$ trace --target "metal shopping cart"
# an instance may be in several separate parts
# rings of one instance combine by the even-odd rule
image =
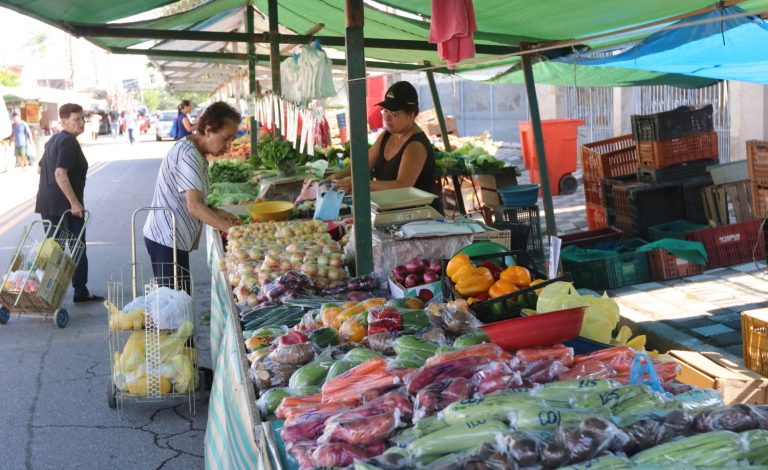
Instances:
[[[108,283],[106,307],[109,315],[109,337],[111,376],[106,392],[108,405],[118,410],[119,417],[123,416],[123,403],[125,399],[140,401],[160,401],[184,398],[188,400],[190,414],[195,415],[195,394],[199,379],[197,352],[194,345],[194,305],[192,294],[194,285],[189,271],[179,266],[176,259],[175,217],[169,209],[148,207],[136,210],[132,217],[131,230],[132,256],[131,263],[123,267]],[[174,237],[174,263],[150,265],[142,265],[137,262],[135,229],[137,213],[154,210],[171,212]]]
[[[0,324],[6,324],[12,314],[23,315],[42,315],[44,320],[51,316],[56,326],[63,328],[67,326],[69,319],[68,311],[60,306],[85,247],[83,236],[91,214],[86,210],[84,214],[84,224],[79,233],[73,233],[62,227],[63,217],[71,211],[66,211],[56,226],[47,220],[35,221],[25,228],[18,246],[0,287]]]

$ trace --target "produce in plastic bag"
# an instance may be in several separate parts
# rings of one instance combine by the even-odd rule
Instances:
[[[159,287],[146,294],[145,299],[145,308],[157,328],[162,329],[177,329],[185,322],[193,320],[193,312],[192,297],[183,290],[176,290],[165,287]]]
[[[447,362],[442,362],[433,366],[424,366],[412,374],[407,385],[409,394],[414,394],[431,383],[446,379],[465,378],[470,378],[483,366],[491,362],[490,358],[482,356],[464,357]]]
[[[359,399],[363,392],[373,389],[389,387],[398,383],[400,379],[391,375],[387,370],[387,364],[385,360],[379,357],[375,357],[351,369],[332,379],[326,381],[322,387],[323,401],[327,402],[339,400]]]
[[[574,361],[574,349],[561,344],[552,345],[552,346],[520,349],[515,352],[515,356],[523,363],[536,362],[546,360],[557,360],[566,367],[570,367]]]
[[[427,310],[430,320],[434,326],[442,328],[448,334],[452,336],[461,336],[478,330],[483,325],[469,310],[469,306],[464,303],[436,303],[430,304]]]
[[[747,459],[750,465],[754,466],[761,465],[768,465],[768,430],[751,430],[741,434],[743,444],[747,454]]]
[[[293,373],[300,367],[300,364],[292,364],[273,360],[269,354],[252,363],[251,367],[249,370],[249,375],[253,383],[261,390],[265,390],[274,387],[283,386],[287,386]]]
[[[508,429],[502,421],[491,420],[482,421],[453,425],[436,432],[426,435],[412,442],[409,450],[414,457],[429,455],[442,455],[465,450],[486,442],[493,442],[498,434],[505,433]]]
[[[304,343],[300,343],[288,345],[280,346],[276,348],[269,354],[269,358],[278,363],[289,365],[300,366],[312,361],[315,355],[312,343],[306,342]]]
[[[354,416],[355,412],[345,412],[343,417],[335,416],[326,422],[323,435],[318,439],[318,443],[341,442],[359,446],[372,444],[388,438],[400,424],[399,410],[386,411],[372,415],[365,413],[359,413],[359,416]]]
[[[520,372],[524,384],[537,384],[548,383],[553,381],[564,374],[567,373],[568,369],[558,361],[554,360],[555,361],[541,361],[524,364]],[[567,380],[563,378],[559,380]]]
[[[414,419],[418,421],[432,416],[452,403],[470,398],[474,392],[475,387],[469,379],[463,378],[454,378],[434,382],[422,389],[416,394],[414,409]]]
[[[486,343],[466,348],[436,355],[430,358],[425,362],[425,366],[432,366],[447,362],[469,357],[484,357],[490,360],[503,360],[511,357],[506,353],[497,345],[490,343]]]
[[[717,390],[705,388],[703,389],[695,389],[678,394],[674,398],[674,403],[678,404],[683,410],[698,410],[708,408],[721,407],[723,404],[722,395]]]
[[[655,446],[663,442],[666,436],[666,429],[663,418],[655,416],[646,416],[627,426],[620,428],[631,438],[622,447],[619,442],[613,450],[623,452],[630,455]]]
[[[501,390],[516,388],[522,386],[523,382],[519,372],[514,370],[506,362],[492,362],[479,370],[472,376],[471,380],[475,387],[478,394],[485,395]]]
[[[568,466],[562,468],[562,470],[597,470],[601,469],[612,470],[630,470],[636,467],[634,465],[629,459],[612,455],[605,455],[607,456],[598,457],[585,462],[578,463]]]
[[[261,415],[263,418],[271,414],[275,413],[283,398],[290,396],[291,394],[290,390],[286,387],[277,387],[263,391],[256,403]]]
[[[516,389],[497,392],[488,395],[453,403],[447,406],[440,416],[450,425],[489,419],[496,420],[507,420],[510,410],[523,408],[531,406],[543,406],[543,402],[536,397],[529,396],[528,389]]]
[[[386,332],[371,334],[369,328],[369,334],[366,338],[365,341],[370,349],[383,354],[390,355],[394,354],[394,343],[396,338],[394,334]]]
[[[579,295],[572,283],[562,282],[555,282],[543,288],[538,298],[536,312],[544,313],[566,309],[587,306],[581,331],[580,336],[603,343],[609,343],[611,339],[611,334],[620,319],[619,305],[605,294],[601,297],[595,297],[587,295]]]
[[[104,304],[107,309],[109,316],[109,330],[140,330],[144,328],[145,312],[144,307],[133,310],[120,310],[108,300],[104,300]]]
[[[713,468],[730,466],[746,457],[739,435],[729,431],[714,431],[688,437],[649,448],[633,456],[632,461],[638,465],[668,466],[676,464],[690,465],[696,467],[709,467]]]
[[[428,470],[451,470],[456,469],[479,470],[516,470],[517,466],[515,462],[508,457],[502,450],[498,449],[495,443],[488,442],[480,445],[476,448],[462,452],[449,454],[434,461],[424,467]]]
[[[343,443],[329,443],[318,446],[312,453],[312,459],[317,467],[345,467],[354,463],[355,460],[362,460],[370,457],[362,448]]]
[[[694,428],[696,432],[707,432],[723,430],[738,432],[746,431],[761,428],[765,430],[768,416],[765,411],[755,406],[744,404],[737,404],[726,407],[712,410],[703,411],[697,414],[694,419]]]
[[[518,432],[514,432],[504,436],[503,441],[505,443],[507,451],[511,458],[517,463],[520,468],[534,467],[540,460],[542,451],[545,446],[547,441],[533,433]]]
[[[558,380],[574,380],[597,379],[603,379],[615,377],[617,375],[616,371],[607,364],[603,362],[595,360],[589,360],[574,364],[571,368],[561,373],[557,376]]]
[[[322,385],[329,368],[334,361],[330,357],[330,353],[326,352],[316,359],[302,366],[293,373],[289,381],[289,387],[293,388],[298,387],[312,385]]]
[[[517,409],[509,410],[508,417],[511,428],[524,431],[529,430],[554,430],[561,426],[565,426],[571,424],[579,424],[583,420],[589,417],[600,416],[605,416],[610,414],[610,410],[602,409],[593,409],[583,408],[579,409],[559,408],[541,404],[537,405],[533,404],[528,405]]]

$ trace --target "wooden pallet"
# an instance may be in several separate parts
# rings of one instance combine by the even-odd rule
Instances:
[[[708,221],[713,222],[717,225],[725,225],[731,223],[730,219],[728,203],[730,201],[734,212],[735,222],[742,222],[752,220],[755,218],[752,212],[751,192],[751,188],[749,180],[745,180],[718,185],[709,186],[702,189],[702,196],[704,203],[705,214]]]

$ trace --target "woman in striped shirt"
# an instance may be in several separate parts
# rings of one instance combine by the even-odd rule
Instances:
[[[219,156],[227,151],[238,130],[241,115],[225,102],[216,102],[209,106],[198,121],[195,133],[176,142],[163,160],[156,182],[152,206],[169,209],[176,217],[177,264],[185,275],[189,272],[189,252],[197,248],[203,223],[225,232],[236,221],[236,217],[225,211],[206,205],[209,186],[206,155]],[[171,215],[166,211],[151,211],[143,229],[145,243],[152,262],[154,275],[167,283],[174,274],[170,268],[173,262],[173,233]],[[185,289],[189,292],[189,284],[185,282]]]

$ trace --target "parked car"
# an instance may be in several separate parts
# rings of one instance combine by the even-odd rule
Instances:
[[[160,141],[164,139],[170,139],[174,138],[170,134],[171,129],[174,121],[178,115],[178,111],[174,110],[161,110],[157,112],[156,140]]]

